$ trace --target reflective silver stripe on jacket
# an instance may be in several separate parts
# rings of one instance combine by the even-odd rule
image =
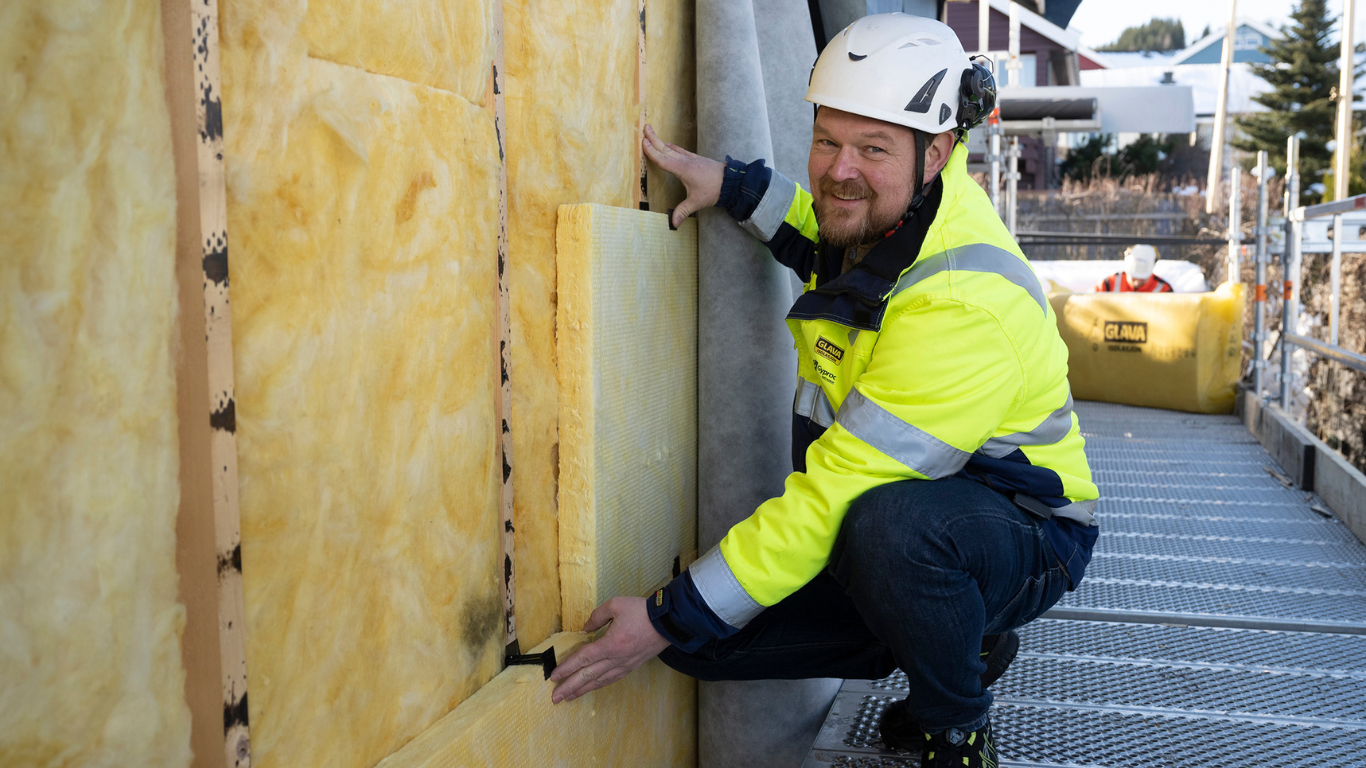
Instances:
[[[1098,526],[1098,522],[1094,516],[1097,500],[1086,500],[1073,502],[1063,507],[1052,509],[1053,517],[1069,519],[1088,526]]]
[[[1008,251],[988,244],[972,244],[939,253],[919,260],[899,279],[888,298],[893,296],[938,273],[951,270],[973,272],[994,273],[1021,287],[1046,311],[1046,296],[1040,282],[1026,262]]]
[[[740,222],[740,226],[762,241],[767,242],[773,238],[782,224],[796,194],[796,183],[774,170],[766,191],[749,219]]]
[[[1021,446],[1051,445],[1062,441],[1068,434],[1072,427],[1073,400],[1070,391],[1066,401],[1062,407],[1054,411],[1037,426],[1029,431],[991,438],[979,448],[980,453],[993,458],[1002,458],[1012,453]]]
[[[900,419],[863,395],[856,388],[851,390],[838,411],[836,421],[850,433],[892,458],[931,479],[937,479],[955,474],[968,462],[969,454]]]
[[[835,422],[835,412],[833,407],[821,386],[799,376],[793,409],[795,414],[810,419],[823,427],[828,427]]]
[[[713,547],[710,551],[690,565],[688,569],[694,584],[708,605],[718,617],[733,627],[742,628],[765,608],[752,598],[739,583],[718,547]]]

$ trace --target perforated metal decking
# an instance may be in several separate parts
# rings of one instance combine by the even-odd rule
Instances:
[[[1021,655],[994,687],[993,723],[1004,766],[1082,766],[1174,768],[1188,766],[1366,766],[1366,549],[1315,497],[1282,484],[1276,464],[1234,416],[1205,416],[1095,403],[1076,404],[1101,500],[1102,534],[1084,584],[1038,621],[1021,629]],[[916,766],[918,757],[886,750],[878,739],[877,720],[885,704],[905,695],[905,676],[899,673],[883,681],[846,681],[803,768]]]

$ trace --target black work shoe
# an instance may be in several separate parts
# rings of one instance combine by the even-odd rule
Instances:
[[[980,676],[981,686],[984,690],[999,679],[1015,659],[1018,653],[1020,641],[1019,636],[1013,629],[1005,633],[985,636],[982,640],[980,658],[986,665],[986,669]]]
[[[998,757],[992,735],[991,725],[989,721],[981,727],[969,733],[953,727],[935,735],[924,734],[921,749],[921,768],[998,768]]]
[[[907,713],[905,699],[892,702],[884,710],[879,723],[880,737],[888,748],[913,752],[920,748],[924,735],[919,726]]]

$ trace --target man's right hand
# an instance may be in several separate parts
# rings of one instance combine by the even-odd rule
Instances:
[[[678,146],[661,140],[650,125],[645,125],[643,148],[648,159],[662,169],[678,177],[684,184],[688,196],[673,211],[671,225],[677,228],[686,217],[703,208],[715,205],[719,199],[725,168],[723,163],[698,155]]]

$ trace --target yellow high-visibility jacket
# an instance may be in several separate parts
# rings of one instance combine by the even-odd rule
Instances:
[[[841,275],[842,255],[821,247],[810,194],[759,162],[746,167],[729,159],[723,201],[746,229],[766,243],[779,261],[796,270],[807,286],[787,317],[800,360],[794,407],[794,472],[787,478],[783,495],[766,502],[650,601],[651,618],[660,632],[687,651],[733,631],[807,583],[824,568],[848,507],[863,493],[882,484],[909,479],[932,480],[958,475],[985,483],[1027,507],[1046,507],[1045,533],[1075,583],[1080,580],[1098,532],[1093,512],[1098,494],[1087,463],[1067,380],[1067,352],[1042,286],[981,189],[966,173],[966,148],[959,145],[916,215],[873,247],[855,268]]]

